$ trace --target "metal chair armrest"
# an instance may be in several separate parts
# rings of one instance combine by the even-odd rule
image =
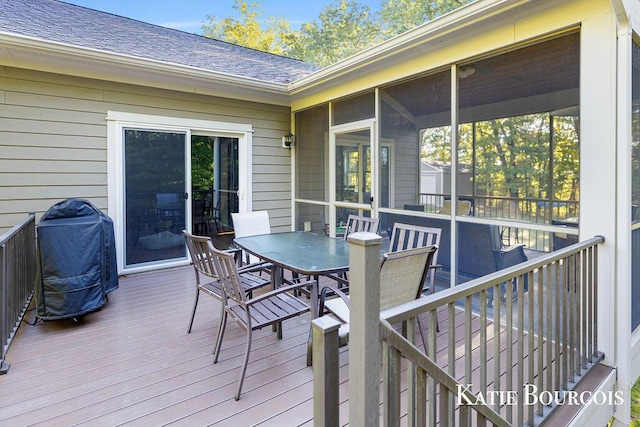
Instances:
[[[246,305],[251,305],[271,297],[278,294],[291,291],[302,287],[311,286],[317,282],[315,280],[312,280],[286,286],[283,286],[279,288],[265,293],[250,299],[246,301]]]
[[[251,272],[261,271],[266,269],[270,269],[272,265],[270,263],[266,262],[259,262],[251,264],[246,264],[242,267],[238,267],[238,273],[242,273]]]
[[[323,315],[325,311],[325,302],[327,298],[327,293],[332,292],[343,300],[350,309],[350,300],[348,296],[342,291],[336,288],[329,286],[325,286],[322,290],[320,295],[319,302],[319,312],[318,310],[319,315]]]
[[[349,280],[334,273],[327,273],[322,276],[327,277],[335,281],[340,285],[344,285],[348,286],[349,284]]]

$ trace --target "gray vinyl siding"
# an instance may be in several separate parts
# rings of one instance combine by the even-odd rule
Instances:
[[[54,203],[69,197],[86,198],[107,213],[107,111],[114,111],[246,124],[253,125],[253,210],[269,209],[274,231],[290,230],[291,152],[281,148],[281,136],[290,129],[290,109],[286,107],[101,81],[0,66],[0,233],[22,220],[28,212],[36,212],[38,218]]]

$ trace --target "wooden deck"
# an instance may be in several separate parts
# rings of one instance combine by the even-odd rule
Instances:
[[[84,316],[76,322],[72,320],[41,322],[34,326],[23,323],[7,356],[10,367],[9,373],[0,377],[0,425],[44,425],[69,426],[79,424],[96,426],[137,425],[162,425],[172,423],[176,425],[303,425],[312,422],[312,369],[306,366],[306,347],[310,317],[306,316],[284,322],[284,340],[278,341],[269,327],[256,333],[241,399],[236,402],[233,397],[244,347],[244,333],[234,324],[229,322],[219,362],[213,365],[211,354],[217,330],[220,306],[213,298],[201,296],[192,334],[186,333],[195,290],[192,267],[186,267],[121,277],[119,289],[109,294],[110,301],[101,311]],[[35,317],[32,311],[27,317],[30,322]]]
[[[220,305],[213,298],[201,296],[191,335],[186,333],[195,290],[192,266],[120,277],[120,288],[109,295],[110,302],[100,311],[86,315],[76,321],[71,320],[40,322],[33,326],[23,322],[5,360],[11,364],[8,374],[0,376],[0,426],[42,425],[47,426],[89,425],[93,426],[220,425],[230,426],[264,425],[284,426],[311,425],[313,421],[313,371],[306,364],[306,344],[309,332],[310,314],[284,322],[284,339],[279,341],[269,327],[256,332],[241,398],[235,402],[234,397],[246,336],[233,322],[229,322],[218,364],[212,364],[212,351],[219,323]],[[456,315],[456,373],[464,372],[464,358],[472,357],[475,377],[479,363],[478,345],[480,325],[477,317],[473,317],[474,348],[471,355],[466,354],[463,344],[465,318],[461,312]],[[348,425],[348,352],[345,346],[340,353],[340,425]],[[438,363],[446,366],[447,320],[445,311],[439,314]],[[486,339],[489,349],[493,340],[493,325],[488,323]],[[29,312],[26,320],[33,321],[35,313]],[[500,340],[504,340],[505,329],[501,327]]]

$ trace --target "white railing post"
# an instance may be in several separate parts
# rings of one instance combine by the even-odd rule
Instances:
[[[381,236],[372,233],[358,232],[348,236],[350,259],[350,295],[349,372],[349,423],[353,426],[378,426],[380,422],[379,395],[379,386],[381,355],[380,327],[380,258]]]
[[[313,347],[313,381],[314,397],[313,401],[314,417],[314,426],[322,427],[327,426],[337,426],[339,422],[339,342],[338,331],[341,323],[333,318],[325,316],[312,320]]]

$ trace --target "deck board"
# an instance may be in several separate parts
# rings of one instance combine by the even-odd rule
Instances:
[[[229,321],[218,364],[212,364],[212,351],[219,323],[220,305],[215,299],[201,295],[192,333],[186,333],[195,290],[193,271],[190,266],[120,277],[120,288],[109,295],[109,302],[99,311],[74,320],[40,322],[34,326],[23,323],[7,356],[11,368],[8,374],[0,377],[0,425],[73,425],[80,424],[103,425],[158,425],[173,422],[186,425],[229,424],[245,425],[261,423],[306,423],[312,418],[312,403],[312,370],[306,366],[306,347],[310,317],[306,315],[284,322],[284,340],[277,340],[269,327],[255,332],[241,401],[233,400],[246,336],[233,322]],[[33,321],[34,315],[31,311],[26,320]]]
[[[213,365],[212,350],[219,326],[220,302],[201,294],[192,333],[186,332],[194,298],[195,288],[193,269],[189,266],[120,277],[120,288],[109,295],[109,302],[100,311],[82,316],[78,321],[68,320],[40,322],[34,326],[22,323],[5,360],[12,364],[9,373],[0,377],[0,425],[80,425],[103,426],[195,425],[268,426],[312,425],[313,416],[313,372],[306,364],[306,347],[309,331],[310,313],[284,322],[284,338],[278,341],[270,327],[255,332],[241,400],[235,402],[234,397],[246,336],[232,321],[228,323],[218,363]],[[455,314],[456,376],[464,375],[464,359],[471,356],[477,363],[480,322],[475,316],[472,321],[474,347],[471,355],[465,353],[464,342],[466,330],[463,313]],[[340,349],[340,425],[348,424],[348,346]],[[437,360],[446,369],[447,339],[447,316],[444,310],[438,312]],[[487,322],[487,349],[491,358],[495,331],[492,322]],[[501,350],[507,347],[505,328],[500,329]],[[489,369],[489,387],[493,380],[493,372]],[[30,312],[26,320],[33,321],[34,313]],[[519,339],[514,332],[512,346]],[[422,342],[418,335],[416,343],[421,346]]]

